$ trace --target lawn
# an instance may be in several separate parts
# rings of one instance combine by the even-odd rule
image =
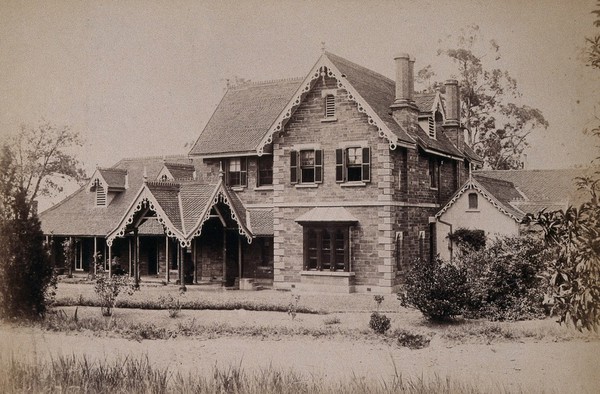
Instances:
[[[122,298],[123,308],[117,307],[112,317],[102,317],[98,306],[75,306],[76,304],[93,305],[95,298],[92,284],[62,284],[58,286],[57,304],[45,321],[36,325],[20,326],[0,324],[0,336],[10,340],[0,341],[0,370],[12,369],[21,377],[35,376],[39,385],[47,384],[47,376],[54,392],[95,392],[93,387],[102,387],[101,379],[116,392],[143,392],[151,389],[121,372],[139,370],[146,360],[156,381],[153,385],[155,392],[204,392],[225,391],[224,385],[237,380],[238,392],[264,392],[266,386],[280,392],[565,392],[597,392],[596,377],[600,375],[600,339],[597,335],[558,325],[553,319],[515,322],[492,322],[477,320],[459,320],[451,324],[431,324],[424,320],[419,312],[401,307],[394,295],[386,295],[380,310],[391,319],[391,329],[384,335],[375,334],[368,326],[370,315],[376,306],[371,294],[340,295],[296,293],[267,290],[251,292],[215,290],[208,291],[198,286],[189,286],[182,300],[190,309],[183,309],[173,318],[166,310],[154,309],[161,295],[178,294],[176,285],[142,286],[140,291]],[[298,306],[312,313],[287,314],[287,309],[294,294],[300,294]],[[94,385],[86,385],[81,375],[81,366],[87,366],[87,376],[96,376]],[[3,374],[0,379],[15,387],[20,386]],[[63,385],[75,387],[69,391]],[[121,379],[127,386],[119,386]]]

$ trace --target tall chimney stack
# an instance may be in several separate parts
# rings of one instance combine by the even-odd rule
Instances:
[[[395,100],[390,106],[392,110],[392,115],[396,120],[400,124],[407,129],[415,128],[417,123],[418,109],[414,101],[414,67],[415,59],[405,53],[401,53],[394,57],[396,67]]]
[[[460,122],[460,104],[459,85],[457,80],[448,80],[444,83],[446,91],[445,93],[446,105],[446,117],[443,126],[446,135],[459,150],[463,153],[464,147],[464,132]]]
[[[413,94],[412,90],[414,85],[413,78],[414,58],[412,61],[409,55],[405,53],[402,53],[395,56],[396,73],[396,77],[395,100],[392,107],[409,106],[413,101]]]

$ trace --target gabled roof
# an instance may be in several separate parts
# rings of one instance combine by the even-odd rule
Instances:
[[[519,222],[527,213],[536,214],[542,210],[553,211],[565,208],[569,205],[578,205],[590,199],[586,191],[578,190],[575,180],[576,177],[590,176],[598,172],[597,168],[584,168],[582,169],[533,170],[498,170],[476,171],[460,190],[453,195],[449,201],[435,216],[440,217],[467,189],[476,189],[486,198],[501,211]]]
[[[464,193],[470,190],[475,190],[483,197],[487,200],[497,209],[502,213],[510,217],[519,224],[525,215],[522,211],[511,205],[510,201],[511,197],[521,196],[515,188],[513,184],[505,181],[470,177],[464,185],[458,190],[435,216],[436,218],[440,218]]]
[[[112,173],[127,171],[129,187],[116,195],[107,207],[95,207],[95,194],[87,191],[87,185],[81,188],[59,203],[40,213],[39,216],[44,234],[52,234],[66,236],[105,236],[115,226],[138,193],[144,181],[143,176],[145,167],[149,179],[155,179],[163,166],[163,157],[144,157],[140,158],[127,158],[120,161],[108,170]],[[168,161],[173,162],[189,163],[189,158],[185,156],[169,156]]]
[[[589,176],[593,175],[597,168],[580,168],[578,169],[561,169],[539,170],[487,170],[474,172],[475,176],[482,176],[504,180],[513,183],[524,196],[525,200],[532,204],[563,204],[578,205],[590,199],[588,193],[577,189],[575,178]]]
[[[164,226],[164,230],[168,236],[177,238],[182,246],[189,246],[193,238],[201,234],[203,225],[210,217],[213,208],[219,201],[229,206],[231,217],[238,225],[239,234],[246,236],[249,243],[253,240],[246,221],[246,210],[236,194],[223,184],[222,178],[215,184],[205,184],[197,182],[163,182],[157,181],[144,183],[140,190],[114,228],[108,234],[106,243],[110,246],[116,237],[123,236],[131,224],[136,220],[141,220],[139,214],[146,209],[153,211],[158,221]]]
[[[401,143],[409,144],[413,145],[415,141],[408,135],[405,129],[398,124],[392,116],[390,106],[395,101],[395,82],[387,77],[331,53],[327,52],[323,55],[332,62],[343,76],[365,101],[376,114],[384,123],[397,137]]]
[[[300,85],[302,79],[289,79],[256,83],[248,83],[232,87],[227,90],[212,116],[189,153],[191,155],[204,155],[249,152],[255,151],[258,144],[264,135],[296,91]]]

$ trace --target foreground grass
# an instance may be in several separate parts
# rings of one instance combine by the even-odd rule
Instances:
[[[305,376],[292,371],[281,371],[271,367],[253,372],[247,372],[240,366],[231,366],[227,368],[214,368],[211,374],[204,371],[186,374],[175,373],[169,369],[153,367],[147,358],[94,362],[85,357],[80,358],[74,356],[60,356],[48,362],[19,359],[13,356],[0,358],[0,383],[3,393],[42,392],[47,393],[232,393],[247,394],[282,393],[464,393],[495,392],[507,392],[503,387],[476,387],[469,383],[460,383],[449,378],[417,379],[407,379],[398,371],[389,379],[364,379],[353,376],[348,380],[336,382],[312,375]]]

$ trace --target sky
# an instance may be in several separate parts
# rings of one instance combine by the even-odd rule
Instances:
[[[438,40],[448,36],[455,36],[468,25],[477,24],[484,38],[497,40],[502,54],[500,64],[517,79],[523,102],[542,111],[551,126],[532,135],[527,153],[527,168],[558,168],[589,164],[590,160],[599,154],[594,141],[582,132],[595,114],[600,116],[600,72],[585,66],[582,53],[586,37],[595,34],[591,12],[595,7],[595,0],[485,1],[384,1],[177,1],[23,1],[2,0],[0,4],[0,134],[5,135],[16,132],[21,124],[36,125],[46,121],[58,125],[68,125],[81,134],[86,142],[79,154],[89,173],[97,166],[111,166],[124,157],[186,153],[203,128],[223,95],[227,79],[243,78],[255,81],[305,76],[319,57],[323,41],[327,50],[392,78],[394,74],[393,56],[400,52],[408,52],[416,58],[416,69],[432,63],[440,81],[455,75],[454,65],[447,59],[437,56]]]

